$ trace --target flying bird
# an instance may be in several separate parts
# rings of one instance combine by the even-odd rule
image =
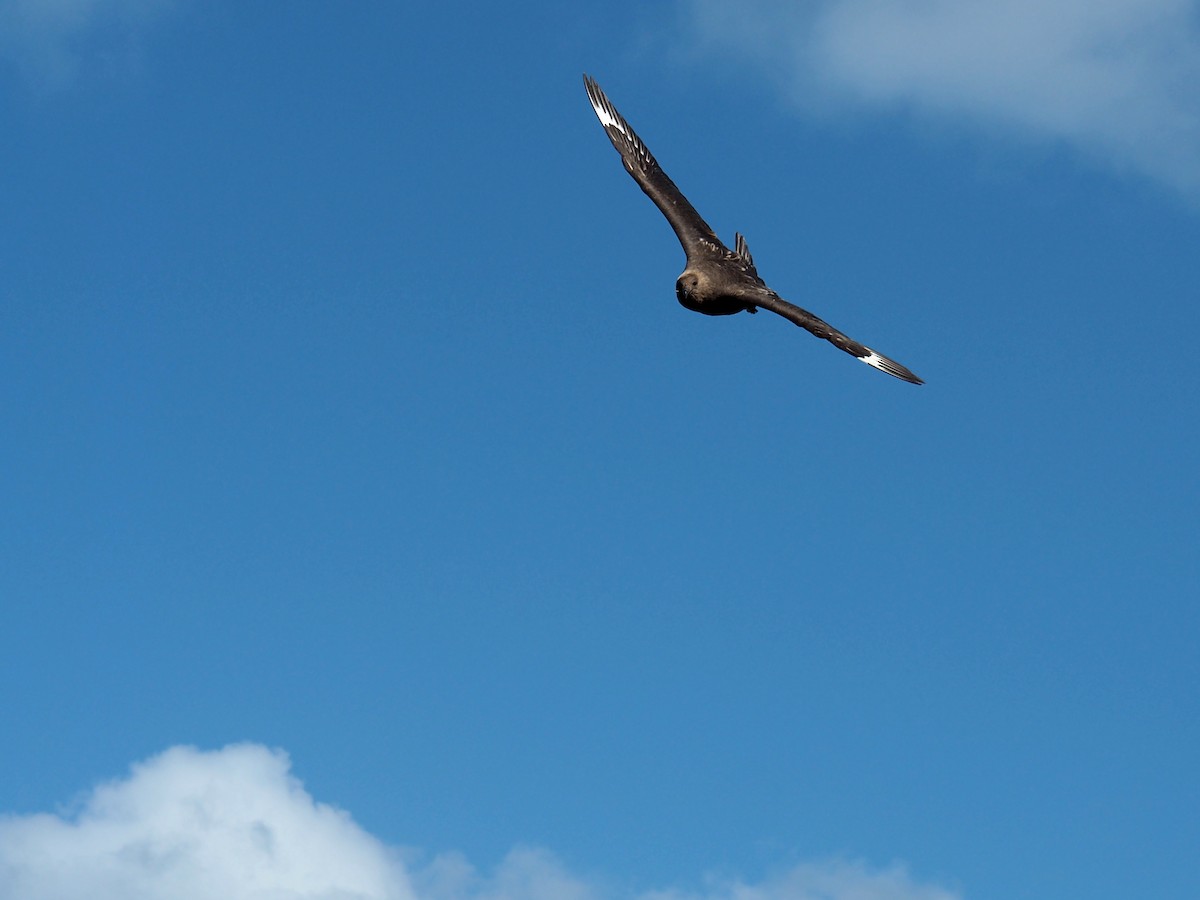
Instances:
[[[873,367],[913,384],[923,384],[922,380],[907,368],[843,334],[813,314],[783,299],[768,287],[758,274],[744,237],[737,232],[732,251],[718,239],[710,227],[661,168],[646,146],[592,78],[584,74],[587,94],[595,113],[621,158],[626,170],[666,217],[686,253],[686,266],[676,282],[677,299],[685,308],[708,315],[719,316],[766,309],[778,314]]]

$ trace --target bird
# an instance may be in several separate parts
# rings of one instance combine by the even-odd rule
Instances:
[[[780,315],[874,368],[918,386],[925,382],[901,364],[852,339],[813,314],[781,298],[760,278],[743,234],[735,233],[734,250],[730,250],[718,237],[661,167],[643,142],[592,77],[584,73],[584,83],[591,106],[630,175],[665,216],[686,253],[686,264],[675,285],[679,304],[690,310],[715,317],[765,309]]]

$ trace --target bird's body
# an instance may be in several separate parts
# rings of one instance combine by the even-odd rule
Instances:
[[[663,171],[645,145],[608,99],[595,81],[584,75],[585,87],[594,110],[629,173],[665,216],[676,234],[687,256],[686,266],[676,282],[677,299],[685,308],[708,315],[719,316],[767,309],[784,317],[874,367],[913,384],[922,384],[922,380],[905,367],[842,334],[814,315],[784,300],[767,286],[758,274],[744,238],[738,233],[732,251],[716,235],[669,177]]]

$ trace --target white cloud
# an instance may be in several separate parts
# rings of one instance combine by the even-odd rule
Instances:
[[[572,874],[551,854],[543,849],[522,847],[512,850],[489,877],[480,873],[460,853],[441,854],[428,865],[413,867],[412,876],[421,900],[602,900],[606,895],[597,887]]]
[[[1139,172],[1187,194],[1200,197],[1200,5],[1194,0],[811,0],[807,3],[749,0],[734,6],[719,0],[683,0],[701,46],[735,53],[784,76],[795,96],[811,106],[857,104],[902,108],[1002,128],[1027,137],[1060,141],[1107,165]]]
[[[862,865],[846,862],[830,862],[820,864],[801,864],[755,885],[737,881],[717,883],[702,893],[689,893],[676,891],[656,892],[644,895],[640,900],[900,900],[955,900],[957,895],[940,887],[916,884],[903,867],[897,865],[875,873]]]
[[[515,848],[490,875],[479,872],[461,854],[445,853],[427,862],[402,862],[402,854],[362,830],[346,813],[314,800],[290,773],[287,755],[245,743],[209,753],[181,746],[133,767],[129,777],[95,788],[70,815],[43,814],[0,818],[0,900],[503,900],[608,900],[619,896],[647,900],[955,900],[956,895],[934,886],[918,884],[900,866],[877,871],[849,862],[798,865],[756,884],[712,880],[700,891],[665,890],[632,895],[571,873],[546,850]]]
[[[6,62],[28,80],[42,88],[58,88],[70,83],[82,68],[106,70],[126,66],[135,54],[142,31],[176,0],[0,0],[0,61]]]
[[[180,746],[134,767],[129,778],[96,788],[70,818],[44,814],[0,821],[0,897],[4,900],[167,900],[209,900],[384,899],[406,900],[413,896],[403,869],[386,847],[363,831],[344,813],[314,801],[288,773],[287,755],[255,745],[239,745],[208,753]]]

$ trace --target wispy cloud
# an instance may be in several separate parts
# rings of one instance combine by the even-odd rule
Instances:
[[[419,900],[602,900],[632,896],[572,873],[546,850],[516,848],[490,873],[480,872],[459,853],[446,853],[422,862],[384,844],[358,826],[347,813],[315,801],[291,774],[287,754],[247,743],[208,753],[181,746],[134,766],[129,777],[100,786],[85,796],[73,812],[0,818],[0,900]],[[900,866],[877,871],[853,862],[799,865],[760,882],[710,881],[700,891],[665,890],[642,893],[635,900],[955,900],[955,895],[938,887],[917,883]]]
[[[1200,4],[1193,0],[811,0],[807,3],[754,0],[732,5],[716,0],[683,0],[686,15],[701,46],[733,53],[782,76],[798,99],[816,106],[834,104],[902,108],[1038,139],[1065,142],[1089,158],[1120,169],[1137,172],[1200,199]]]
[[[134,56],[143,31],[167,9],[174,5],[175,0],[0,0],[0,61],[40,88],[59,88],[71,83],[81,70],[109,69],[126,65]]]

